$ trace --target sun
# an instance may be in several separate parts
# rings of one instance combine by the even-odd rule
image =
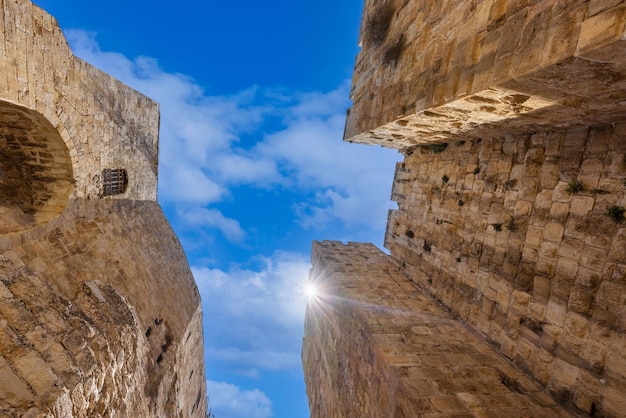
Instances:
[[[312,299],[318,296],[319,292],[319,289],[317,285],[313,283],[309,282],[305,285],[305,288],[304,290],[306,295],[309,299]]]

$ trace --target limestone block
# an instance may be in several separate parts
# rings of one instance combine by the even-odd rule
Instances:
[[[0,387],[0,398],[5,406],[18,407],[26,405],[35,400],[35,394],[28,388],[27,383],[18,376],[15,373],[4,358],[0,356],[0,381],[4,383]]]
[[[583,53],[593,49],[599,46],[611,43],[621,39],[624,32],[624,16],[626,13],[626,7],[622,6],[606,10],[598,14],[593,13],[607,6],[603,6],[596,1],[594,5],[590,5],[591,10],[590,17],[582,22],[577,49],[577,53]]]
[[[626,133],[623,122],[626,98],[626,43],[622,39],[626,25],[626,4],[612,0],[532,0],[516,1],[497,0],[485,2],[398,2],[389,25],[389,40],[405,35],[405,48],[392,65],[380,64],[390,43],[374,46],[365,36],[356,66],[352,94],[353,104],[346,123],[345,139],[404,150],[403,185],[395,184],[393,198],[399,206],[390,220],[385,243],[400,271],[432,295],[522,369],[544,384],[550,393],[577,413],[615,414],[621,404],[607,388],[621,388],[623,361],[621,340],[626,326],[626,295],[621,265],[626,259],[623,228],[604,214],[609,205],[626,205],[625,177]],[[424,400],[425,413],[442,413],[447,402],[457,414],[462,406],[476,405],[476,398],[465,391],[453,401],[427,387],[437,401]],[[512,408],[522,401],[510,395],[504,403],[500,398],[481,410],[481,414],[520,415]],[[567,189],[574,179],[583,182],[583,190],[571,194]],[[443,368],[445,355],[422,353]],[[375,12],[381,3],[366,2],[365,15]],[[464,141],[461,146],[433,147],[432,143]],[[423,185],[440,184],[443,174],[449,175],[449,185],[435,188]],[[526,409],[530,416],[551,416],[546,411]],[[612,372],[604,373],[603,359],[611,359]],[[368,24],[365,18],[361,36],[367,35]],[[439,389],[453,386],[445,381]]]
[[[23,356],[15,358],[13,363],[17,371],[33,389],[36,395],[43,398],[54,386],[57,381],[57,377],[48,366],[45,361],[38,356],[35,352],[29,352]]]
[[[527,232],[526,237],[525,244],[534,247],[539,247],[542,241],[543,234],[544,232],[544,228],[540,227],[533,226],[529,226]]]
[[[549,222],[545,227],[543,233],[543,239],[547,241],[558,243],[560,242],[563,236],[564,230],[563,224],[554,222]]]
[[[589,196],[572,196],[570,204],[570,213],[574,215],[581,216],[585,216],[593,209],[594,205],[594,199]]]

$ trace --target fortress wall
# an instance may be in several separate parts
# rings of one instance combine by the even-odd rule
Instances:
[[[518,366],[541,382],[556,398],[589,414],[602,412],[609,416],[621,416],[626,408],[623,395],[626,389],[626,223],[617,223],[605,214],[609,206],[626,207],[626,124],[616,124],[524,135],[509,135],[499,139],[450,143],[447,148],[419,147],[397,167],[392,197],[400,207],[390,213],[385,244],[406,275],[437,298]],[[572,194],[567,192],[569,183],[575,180],[582,182],[583,190]]]
[[[489,0],[447,1],[372,0],[366,1],[361,28],[361,50],[356,61],[351,96],[354,103],[347,116],[345,140],[406,150],[418,144],[448,140],[497,138],[509,130],[526,131],[549,130],[553,127],[581,126],[609,121],[623,116],[626,97],[626,41],[622,40],[626,29],[626,3],[622,0]]]
[[[126,168],[129,173],[129,186],[124,198],[143,200],[156,200],[159,120],[158,104],[92,66],[73,56],[55,19],[28,0],[0,0],[0,10],[4,13],[0,23],[0,100],[19,105],[38,112],[48,120],[64,140],[72,161],[75,185],[75,197],[96,197],[100,194],[102,170],[106,168]]]
[[[183,250],[156,201],[159,112],[156,103],[73,56],[53,18],[27,0],[0,0],[0,185],[0,383],[0,415],[11,417],[91,417],[95,416],[180,417],[206,417],[206,403],[200,298]]]
[[[312,418],[359,417],[367,418],[440,417],[461,416],[568,417],[573,415],[561,407],[534,382],[517,369],[447,312],[430,296],[416,287],[398,268],[391,258],[370,244],[343,243],[323,241],[313,243],[311,280],[320,287],[320,296],[308,304],[303,347],[303,362]]]
[[[392,195],[399,209],[390,211],[385,241],[396,267],[422,291],[434,296],[447,310],[539,384],[573,415],[622,416],[626,408],[626,250],[626,119],[626,2],[622,0],[469,0],[465,1],[367,0],[361,28],[361,50],[356,63],[351,96],[353,103],[346,120],[345,140],[399,149],[406,159],[397,166]],[[349,343],[340,344],[342,331],[377,348],[375,358],[398,354],[397,348],[379,348],[375,342],[379,329],[371,323],[393,329],[393,322],[405,319],[407,327],[416,320],[397,309],[372,321],[354,305],[331,311],[324,323],[311,321],[313,341],[305,344],[305,373],[312,406],[326,401],[312,386],[330,380],[345,399],[379,398],[377,385],[369,385],[353,394],[342,382],[383,379],[394,391],[398,380],[363,351],[351,356]],[[405,289],[381,294],[377,284],[386,274],[387,261],[372,255],[346,257],[341,245],[315,246],[313,277],[323,276],[328,267],[342,294],[379,305],[393,304],[407,295]],[[422,363],[454,344],[452,340],[433,347],[427,341],[401,349]],[[333,371],[349,362],[352,370],[377,364],[375,372],[342,376]],[[444,375],[471,360],[462,356],[444,363]],[[342,325],[342,316],[362,318],[352,324],[357,334]],[[473,343],[454,349],[471,357]],[[437,398],[446,387],[443,383],[430,394]],[[402,343],[418,326],[401,332]],[[344,271],[357,272],[361,264],[368,268],[344,278]],[[482,366],[494,366],[493,358],[483,358]],[[326,366],[319,372],[310,358]],[[499,406],[485,407],[487,417]],[[414,397],[424,389],[413,386]],[[521,416],[511,410],[500,415]],[[393,392],[402,404],[404,395]],[[436,410],[443,417],[453,413]],[[321,384],[325,395],[332,390]],[[529,416],[552,416],[542,412]],[[498,393],[492,386],[485,393]]]
[[[174,416],[205,417],[206,407],[201,316],[199,297],[182,249],[156,202],[104,201],[74,201],[62,216],[19,236],[0,237],[0,381],[13,383],[0,385],[0,416],[11,416],[63,416],[64,411],[77,417],[98,416]]]

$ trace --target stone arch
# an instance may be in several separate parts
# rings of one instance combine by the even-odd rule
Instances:
[[[44,116],[37,112],[5,101],[0,101],[0,235],[27,229],[48,221],[59,215],[65,207],[70,194],[74,187],[72,164],[67,146],[58,131]]]

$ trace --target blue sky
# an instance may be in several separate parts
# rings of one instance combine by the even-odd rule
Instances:
[[[296,418],[309,416],[300,359],[305,300],[301,289],[308,275],[311,240],[331,239],[382,243],[394,167],[400,156],[394,151],[342,142],[342,136],[353,65],[356,56],[362,0],[301,2],[282,0],[224,2],[179,0],[175,3],[151,0],[88,2],[73,0],[38,0],[34,1],[58,19],[75,54],[158,101],[161,108],[159,201],[185,248],[203,299],[207,380],[210,405],[217,418]]]

